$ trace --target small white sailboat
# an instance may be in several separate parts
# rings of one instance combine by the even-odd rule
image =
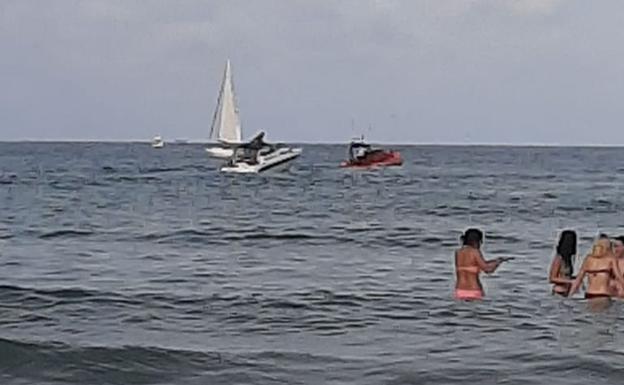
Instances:
[[[265,143],[263,139],[264,137],[264,132],[260,132],[252,141],[237,146],[233,151],[232,157],[225,165],[221,167],[220,171],[231,173],[259,173],[271,170],[283,169],[289,167],[292,161],[301,155],[302,150],[299,148],[293,148]]]
[[[237,145],[241,144],[242,134],[239,113],[235,96],[234,88],[232,79],[230,61],[227,60],[223,78],[211,127],[210,134],[210,139],[217,139],[218,145],[206,148],[206,150],[211,156],[219,158],[228,158],[233,155],[234,149]]]
[[[164,146],[164,141],[160,135],[158,135],[154,137],[151,143],[151,146],[154,148],[163,148]]]

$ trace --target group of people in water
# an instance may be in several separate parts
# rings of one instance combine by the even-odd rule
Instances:
[[[553,285],[552,294],[567,297],[575,294],[584,283],[587,277],[587,284],[585,288],[585,299],[609,299],[613,297],[624,298],[624,235],[610,239],[607,235],[601,234],[593,245],[590,252],[583,261],[579,271],[576,275],[574,270],[575,260],[577,253],[577,234],[572,230],[565,230],[561,233],[549,271],[549,282]],[[462,246],[455,254],[456,277],[455,298],[462,300],[476,300],[484,298],[484,292],[479,277],[481,272],[491,274],[503,263],[514,258],[499,258],[491,260],[486,260],[481,252],[484,236],[482,231],[475,228],[470,228],[460,238]]]

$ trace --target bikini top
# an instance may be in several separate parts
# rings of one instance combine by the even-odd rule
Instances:
[[[613,269],[607,268],[603,269],[598,269],[590,270],[586,270],[586,273],[591,274],[597,274],[602,273],[611,274],[612,270]]]
[[[459,271],[463,271],[476,274],[478,273],[480,269],[476,266],[459,266],[455,269],[459,272]]]

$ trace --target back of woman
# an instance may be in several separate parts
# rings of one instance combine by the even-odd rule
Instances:
[[[477,258],[479,253],[478,249],[464,246],[456,252],[455,260],[456,270],[456,289],[473,290],[482,291],[482,287],[478,277],[480,270]]]
[[[484,294],[482,286],[478,276],[480,272],[490,273],[494,272],[497,268],[505,259],[501,258],[494,260],[486,261],[481,254],[480,248],[483,242],[483,233],[478,229],[468,229],[461,238],[462,246],[455,254],[456,279],[455,292],[456,299],[468,300],[481,299]]]

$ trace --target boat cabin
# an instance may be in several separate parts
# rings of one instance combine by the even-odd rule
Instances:
[[[368,144],[363,142],[351,142],[349,146],[349,151],[348,155],[350,160],[360,159],[366,156],[370,152],[372,151],[372,147]]]

